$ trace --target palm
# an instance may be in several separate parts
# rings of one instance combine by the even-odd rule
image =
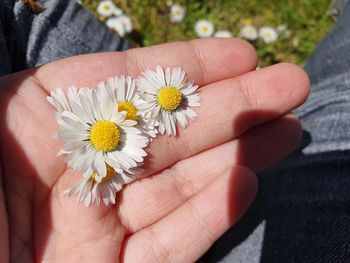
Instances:
[[[4,197],[0,207],[0,232],[9,234],[0,237],[1,246],[9,251],[0,255],[1,263],[10,260],[21,262],[66,259],[74,262],[80,259],[84,262],[114,262],[118,260],[136,262],[194,261],[229,227],[239,218],[251,202],[256,190],[256,181],[252,171],[257,171],[269,165],[293,149],[300,136],[298,122],[289,116],[281,117],[303,101],[307,93],[308,83],[302,71],[291,65],[278,65],[261,71],[247,73],[255,68],[255,54],[247,44],[237,40],[212,40],[175,43],[147,49],[134,50],[128,53],[115,53],[81,56],[60,61],[35,69],[0,79],[2,130],[1,142],[2,152],[2,186]],[[197,110],[198,118],[175,138],[164,136],[158,138],[149,149],[149,160],[145,165],[148,177],[128,185],[117,197],[118,202],[116,206],[85,207],[71,199],[64,198],[62,193],[76,181],[79,175],[66,167],[64,159],[56,155],[62,143],[51,139],[57,130],[52,107],[45,101],[49,91],[59,87],[65,88],[69,85],[92,86],[110,76],[124,74],[136,76],[146,67],[154,68],[157,63],[167,66],[182,66],[188,73],[188,77],[201,86],[202,107]]]

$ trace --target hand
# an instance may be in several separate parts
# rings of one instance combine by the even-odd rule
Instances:
[[[1,153],[2,171],[0,189],[0,248],[0,262],[28,262],[32,261],[83,262],[192,262],[201,256],[212,244],[221,235],[239,219],[252,202],[257,189],[257,180],[254,174],[270,165],[293,150],[300,140],[301,132],[299,122],[289,112],[304,101],[309,91],[309,83],[304,71],[293,65],[281,64],[255,71],[257,61],[255,51],[248,43],[235,39],[208,39],[175,43],[127,51],[77,56],[4,77],[0,79]],[[69,85],[92,87],[108,77],[123,74],[135,77],[147,68],[154,69],[159,62],[162,66],[181,66],[187,73],[188,77],[201,87],[202,106],[195,109],[199,116],[185,129],[180,129],[178,137],[159,136],[148,149],[149,156],[144,168],[149,176],[126,186],[117,196],[117,206],[84,207],[73,199],[64,198],[63,192],[77,181],[80,175],[67,167],[62,157],[56,155],[63,143],[53,139],[58,127],[55,121],[53,107],[45,100],[49,92],[59,87],[66,89]]]

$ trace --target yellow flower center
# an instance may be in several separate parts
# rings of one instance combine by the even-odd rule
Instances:
[[[106,4],[106,5],[103,6],[103,9],[107,11],[110,10],[110,6]]]
[[[106,151],[104,152],[115,150],[118,145],[120,137],[120,133],[117,126],[113,123],[112,122],[103,120],[104,121],[99,121],[92,125],[92,127],[90,133],[90,139],[91,143],[95,148],[97,150],[102,151]]]
[[[157,100],[160,107],[164,110],[169,111],[173,111],[177,109],[181,103],[182,101],[182,94],[178,88],[171,86],[165,86],[160,89],[157,95]]]
[[[107,173],[105,177],[102,178],[102,182],[108,181],[109,180],[115,175],[115,171],[112,167],[107,164],[106,165]],[[97,174],[94,171],[90,178],[93,181],[97,182],[96,179]]]
[[[202,30],[203,32],[207,32],[208,31],[208,27],[206,26],[202,26]]]
[[[244,20],[244,24],[248,25],[252,25],[253,24],[253,20],[254,19],[248,18]]]
[[[128,114],[126,114],[126,119],[131,120],[137,121],[138,119],[137,113],[137,109],[132,103],[124,101],[122,101],[118,103],[118,110],[119,112],[124,111]]]

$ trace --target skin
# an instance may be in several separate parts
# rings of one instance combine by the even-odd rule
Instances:
[[[307,76],[299,67],[289,64],[279,64],[255,72],[257,58],[254,49],[246,42],[236,39],[207,39],[167,44],[146,48],[134,49],[130,51],[84,55],[61,60],[33,69],[0,78],[1,155],[0,220],[0,262],[64,262],[192,262],[199,258],[223,233],[236,223],[250,205],[257,191],[257,179],[255,174],[288,154],[298,145],[301,135],[300,123],[289,112],[305,100],[309,92],[309,82]],[[199,116],[185,129],[179,129],[178,137],[159,136],[147,150],[149,155],[144,167],[148,176],[125,187],[117,196],[117,204],[113,206],[94,206],[87,208],[76,202],[75,198],[68,199],[63,196],[63,191],[75,183],[80,175],[67,167],[62,157],[56,157],[63,142],[52,139],[58,128],[54,116],[54,108],[45,100],[50,92],[59,87],[66,89],[69,85],[92,87],[108,77],[123,74],[135,77],[147,68],[154,69],[159,62],[163,67],[182,67],[187,73],[188,78],[200,86],[202,106],[195,109]]]

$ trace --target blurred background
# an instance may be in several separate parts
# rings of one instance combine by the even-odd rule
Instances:
[[[249,41],[256,47],[260,60],[259,66],[262,67],[282,61],[295,63],[302,66],[317,44],[334,25],[334,11],[331,0],[224,0],[215,1],[183,0],[110,0],[105,1],[95,0],[81,0],[80,3],[114,31],[127,39],[135,46],[147,46],[172,41],[214,36],[221,37],[227,37],[231,36],[244,38]]]

